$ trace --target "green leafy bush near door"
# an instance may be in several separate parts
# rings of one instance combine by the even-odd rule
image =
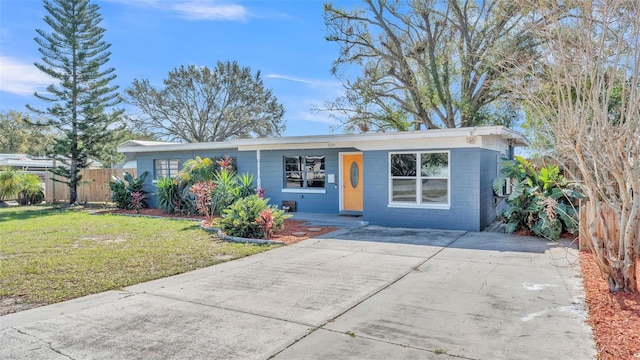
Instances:
[[[561,174],[558,165],[545,166],[539,169],[522,157],[516,155],[515,160],[504,162],[499,176],[494,180],[493,187],[495,192],[501,194],[506,182],[510,182],[512,190],[507,196],[506,200],[508,207],[498,214],[506,223],[506,232],[510,233],[520,230],[529,230],[537,235],[553,240],[558,240],[562,233],[576,234],[578,230],[578,200],[582,198],[578,185],[569,181]]]
[[[268,204],[268,199],[259,198],[259,195],[252,195],[247,197],[239,199],[230,206],[223,210],[222,218],[217,219],[214,224],[228,235],[246,238],[269,238],[272,232],[282,229],[285,219],[292,216],[287,214],[277,208],[277,206]]]

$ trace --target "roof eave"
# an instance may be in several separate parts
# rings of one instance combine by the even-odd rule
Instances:
[[[502,126],[444,129],[436,129],[425,131],[382,133],[348,134],[300,136],[273,138],[240,139],[221,142],[187,143],[169,143],[154,145],[142,145],[138,143],[126,142],[117,148],[120,153],[130,153],[180,151],[205,150],[234,149],[245,151],[278,148],[305,148],[356,147],[356,144],[377,141],[385,142],[407,140],[482,136],[498,136],[504,139],[513,141],[513,146],[528,146],[528,141],[520,133]]]

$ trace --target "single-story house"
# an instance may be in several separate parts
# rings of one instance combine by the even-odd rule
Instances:
[[[34,174],[40,177],[43,182],[45,181],[46,173],[49,169],[55,166],[65,166],[62,162],[57,162],[52,158],[44,156],[34,156],[23,154],[0,154],[0,168],[7,167],[13,168],[18,171]],[[89,164],[89,168],[100,168],[104,166],[101,163],[95,160],[91,160]]]
[[[361,215],[363,220],[375,225],[470,230],[481,230],[495,220],[498,198],[494,193],[492,184],[503,158],[512,158],[514,146],[527,146],[527,140],[517,132],[502,126],[487,127],[439,129],[411,132],[343,134],[247,139],[202,143],[155,143],[128,141],[118,147],[119,152],[126,153],[129,159],[137,161],[138,174],[148,171],[150,175],[145,186],[146,191],[155,192],[154,179],[173,175],[181,169],[184,162],[197,156],[219,159],[228,155],[234,159],[239,173],[246,172],[255,175],[258,187],[263,188],[271,202],[280,205],[289,201],[295,202],[295,210],[301,212]]]

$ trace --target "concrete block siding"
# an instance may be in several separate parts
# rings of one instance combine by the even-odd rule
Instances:
[[[363,151],[364,163],[364,203],[363,220],[379,225],[421,228],[432,228],[480,231],[495,219],[495,211],[492,184],[497,172],[499,152],[478,148],[450,149],[450,209],[399,208],[388,207],[389,165],[389,150],[371,151]],[[357,151],[353,148],[337,148],[333,149],[289,150],[261,150],[261,183],[271,203],[280,206],[283,200],[296,200],[297,212],[316,213],[338,213],[340,208],[339,199],[340,176],[339,161],[339,153]],[[284,192],[284,156],[320,156],[325,155],[325,174],[335,174],[335,184],[326,183],[323,194],[301,189],[297,192]],[[218,159],[228,155],[236,159],[236,165],[239,173],[247,172],[257,176],[257,166],[256,151],[237,151],[235,148],[211,151],[183,151],[152,153],[139,153],[138,158],[138,174],[148,170],[150,175],[144,188],[152,194],[157,190],[153,184],[155,159],[179,159],[181,168],[185,161],[198,157]],[[151,206],[157,206],[155,199],[151,197]]]
[[[261,151],[261,170],[262,188],[266,190],[266,195],[273,204],[281,205],[283,200],[289,200],[296,201],[297,212],[322,213],[338,213],[339,209],[339,184],[340,180],[339,161],[339,152],[354,151],[352,148],[341,149],[322,149],[300,150],[277,150]],[[284,186],[284,156],[325,156],[325,174],[335,174],[335,184],[329,184],[327,180],[324,189],[326,193],[318,193],[306,192],[302,189],[298,192],[294,193],[288,192],[283,192]],[[255,152],[251,152],[255,156]]]
[[[480,180],[479,184],[480,188],[480,196],[479,200],[480,208],[480,228],[482,229],[490,224],[495,220],[496,214],[496,200],[493,188],[493,182],[498,174],[498,165],[503,156],[496,152],[482,149],[480,153],[480,161],[481,165],[480,172]]]
[[[370,151],[364,153],[364,220],[372,224],[391,226],[423,228],[432,228],[479,231],[494,220],[495,214],[491,184],[496,175],[496,162],[497,152],[476,148],[450,149],[450,209],[402,208],[388,207],[388,188],[389,184],[388,167],[388,151]]]

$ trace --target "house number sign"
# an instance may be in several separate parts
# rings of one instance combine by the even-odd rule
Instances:
[[[358,184],[359,180],[359,169],[357,164],[355,161],[351,163],[350,170],[350,181],[353,188],[356,188]]]

